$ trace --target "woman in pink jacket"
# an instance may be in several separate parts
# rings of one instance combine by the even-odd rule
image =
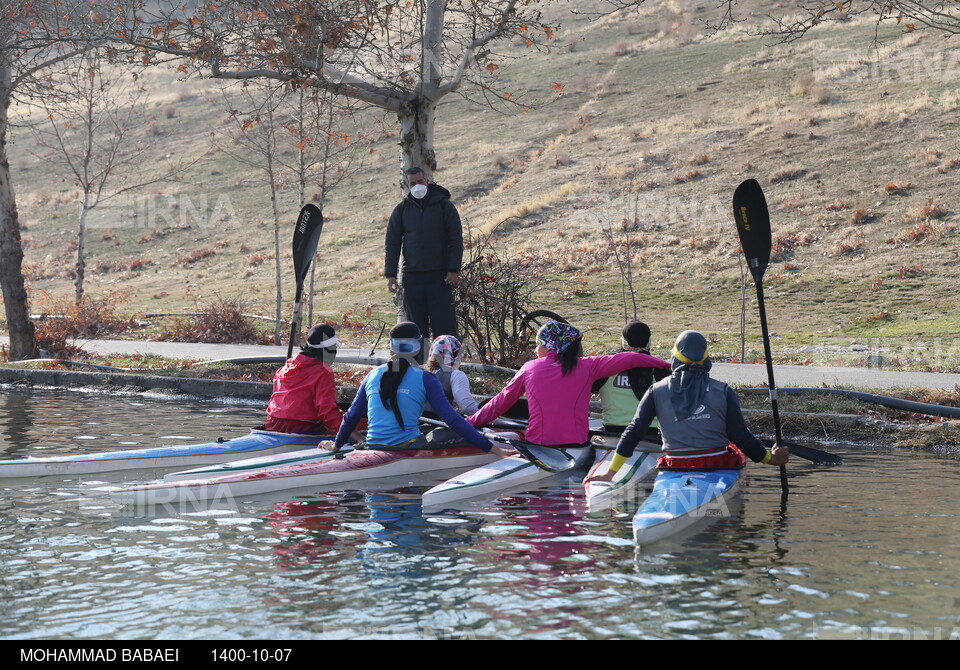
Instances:
[[[583,357],[582,333],[571,325],[551,321],[545,324],[538,333],[537,359],[530,361],[523,366],[505,388],[466,421],[475,426],[486,425],[506,412],[521,396],[526,395],[530,421],[524,438],[531,443],[547,445],[585,444],[589,438],[589,405],[592,384],[596,380],[640,366],[670,370],[670,363],[646,354],[631,352],[624,352],[612,355]]]

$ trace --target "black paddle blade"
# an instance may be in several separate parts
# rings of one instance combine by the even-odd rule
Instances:
[[[576,468],[576,459],[563,449],[559,448],[537,445],[517,440],[509,440],[509,444],[515,448],[525,458],[539,468],[550,473],[559,473]]]
[[[791,456],[807,460],[818,465],[842,465],[844,461],[840,456],[813,448],[800,445],[794,443],[784,442],[783,446],[787,447]],[[769,448],[773,446],[774,442],[769,440],[760,440],[764,445]]]
[[[302,209],[298,218],[293,239],[293,254],[297,287],[303,285],[306,275],[317,248],[323,225],[323,216],[321,210],[313,204],[306,204]]]
[[[843,459],[836,455],[809,447],[788,443],[784,443],[792,456],[804,459],[820,465],[843,465]]]
[[[741,183],[737,188],[733,197],[734,216],[744,254],[754,280],[760,283],[769,262],[771,250],[771,225],[766,201],[760,185],[754,178]]]

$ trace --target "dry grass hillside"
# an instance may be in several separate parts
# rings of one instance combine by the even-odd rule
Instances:
[[[960,184],[960,46],[936,34],[883,29],[878,47],[874,23],[855,21],[823,27],[791,45],[776,45],[752,35],[750,22],[712,36],[702,33],[699,11],[677,2],[593,21],[565,14],[550,52],[526,53],[521,44],[511,47],[522,58],[504,68],[499,85],[532,108],[490,107],[451,96],[440,105],[437,128],[438,182],[451,191],[465,223],[476,234],[492,233],[502,256],[521,255],[549,281],[533,305],[562,313],[579,325],[592,328],[591,349],[609,348],[624,320],[620,275],[611,241],[633,246],[633,279],[641,311],[663,353],[678,330],[695,327],[712,335],[716,352],[739,360],[742,276],[730,202],[736,184],[751,177],[761,181],[771,210],[775,248],[764,286],[778,359],[861,362],[868,353],[882,353],[893,366],[955,368],[960,358],[956,197]],[[161,153],[144,152],[144,161],[182,160],[212,151],[179,182],[154,186],[115,205],[90,235],[89,292],[122,292],[128,313],[170,312],[221,296],[240,296],[263,314],[273,313],[273,220],[262,175],[219,152],[231,104],[216,82],[185,81],[158,70],[144,74],[155,114],[145,136]],[[391,208],[398,201],[396,131],[391,119],[365,113],[358,141],[363,164],[329,194],[318,268],[315,310],[328,319],[391,318],[394,309],[381,277],[383,233]],[[68,295],[78,192],[22,129],[13,146],[13,172],[21,214],[34,313],[52,296]],[[282,192],[287,301],[293,292],[289,239],[297,209],[296,190],[291,184]],[[752,282],[747,288],[747,360],[757,356],[759,331]],[[37,113],[21,108],[22,120]]]

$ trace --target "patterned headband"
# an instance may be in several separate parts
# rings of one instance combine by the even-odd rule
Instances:
[[[430,350],[430,356],[438,355],[442,356],[443,364],[447,366],[452,366],[459,360],[461,348],[461,343],[456,337],[449,335],[442,335],[435,339],[432,344]]]
[[[545,324],[540,329],[537,335],[537,339],[538,343],[549,349],[559,353],[563,351],[573,343],[582,339],[582,333],[572,325],[551,321]]]

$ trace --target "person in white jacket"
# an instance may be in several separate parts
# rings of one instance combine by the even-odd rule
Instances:
[[[469,380],[465,373],[458,369],[460,364],[461,342],[455,337],[451,335],[443,335],[434,339],[431,346],[428,360],[424,366],[426,370],[437,376],[447,398],[456,406],[460,413],[468,416],[477,412],[479,408],[475,399],[471,393]]]

